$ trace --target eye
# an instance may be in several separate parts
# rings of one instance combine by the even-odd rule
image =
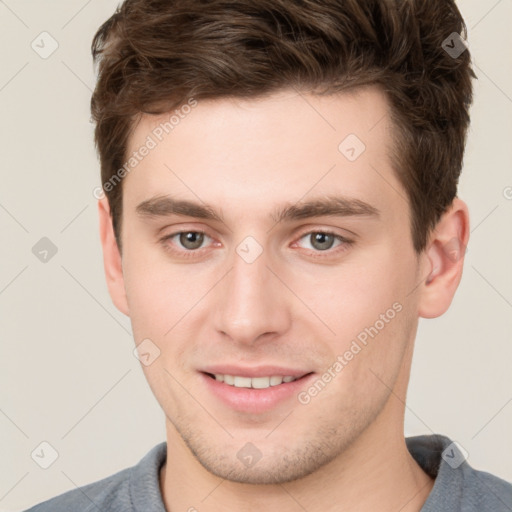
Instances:
[[[164,237],[161,241],[165,244],[177,237],[178,248],[180,244],[185,250],[184,252],[191,252],[195,251],[200,248],[204,241],[205,237],[210,238],[205,232],[201,231],[182,231],[174,233]],[[172,245],[176,245],[176,243],[172,243]]]
[[[179,254],[185,257],[192,257],[199,253],[206,239],[212,239],[204,231],[186,230],[172,233],[162,238],[161,242],[168,251]],[[347,249],[354,242],[334,232],[324,230],[308,231],[302,234],[299,240],[305,239],[310,242],[310,247],[305,247],[320,257],[324,256],[322,253],[328,253],[325,256],[331,256]],[[338,245],[334,245],[337,240]],[[334,250],[330,250],[334,247]]]
[[[352,241],[342,236],[332,232],[319,230],[317,231],[311,231],[302,235],[300,240],[305,239],[309,241],[311,247],[314,252],[338,252],[336,251],[330,251],[337,239],[340,243],[336,246],[343,250],[353,243]]]

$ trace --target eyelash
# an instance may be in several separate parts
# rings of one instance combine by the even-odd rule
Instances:
[[[165,236],[159,241],[164,245],[165,249],[175,254],[188,258],[194,257],[201,252],[203,248],[192,250],[178,250],[169,246],[168,241],[175,237],[184,233],[192,233],[205,235],[206,237],[211,238],[205,231],[199,230],[183,230],[181,231],[175,232]],[[299,240],[309,235],[316,234],[320,234],[331,235],[342,242],[337,248],[341,250],[344,250],[352,245],[355,242],[346,238],[330,230],[311,230],[301,234],[298,239]],[[332,257],[341,251],[335,249],[328,249],[324,251],[314,251],[315,257],[319,258]]]

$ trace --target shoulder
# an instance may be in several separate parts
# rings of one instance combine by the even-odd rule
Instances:
[[[463,502],[469,510],[508,511],[512,510],[512,484],[496,476],[484,471],[476,470],[467,464],[463,471]]]
[[[465,512],[488,511],[512,511],[512,484],[492,474],[473,468],[468,462],[465,450],[446,436],[437,434],[433,435],[406,438],[406,443],[411,454],[426,473],[435,479],[434,486],[421,512],[434,512],[440,510],[461,510]]]
[[[120,510],[130,510],[129,505],[129,481],[131,468],[127,468],[115,474],[93,483],[66,492],[60,495],[43,502],[30,508],[26,512],[62,512],[70,510],[84,512],[89,512],[93,510],[104,509],[115,511]],[[117,508],[119,504],[122,508]]]
[[[135,466],[124,469],[112,475],[92,483],[71,490],[34,506],[23,512],[95,512],[102,510],[113,512],[131,512],[137,510],[138,501],[156,505],[155,510],[160,505],[159,476],[159,470],[166,457],[166,443],[162,442],[151,449]]]

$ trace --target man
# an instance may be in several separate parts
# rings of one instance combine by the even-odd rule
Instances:
[[[472,99],[470,56],[464,44],[465,25],[453,1],[319,0],[210,1],[126,0],[97,33],[92,44],[100,75],[91,101],[103,179],[98,202],[106,279],[114,305],[130,318],[144,374],[166,416],[167,441],[153,448],[138,465],[34,507],[32,511],[86,510],[139,511],[367,511],[512,510],[512,485],[495,476],[475,470],[465,460],[464,450],[442,435],[403,438],[404,407],[418,318],[435,318],[447,311],[461,278],[469,230],[468,206],[456,196]]]

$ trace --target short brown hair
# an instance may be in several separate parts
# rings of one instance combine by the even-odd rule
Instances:
[[[356,87],[378,85],[387,93],[395,126],[393,154],[394,169],[408,196],[411,213],[411,234],[415,250],[419,253],[425,248],[429,233],[455,198],[461,170],[473,92],[469,50],[455,56],[444,49],[443,41],[448,40],[451,48],[466,38],[466,27],[454,0],[125,0],[95,34],[92,44],[93,61],[99,64],[98,80],[91,100],[91,111],[95,123],[95,144],[100,157],[102,183],[106,184],[125,163],[129,136],[140,114],[163,114],[176,108],[192,97],[197,100],[230,97],[248,98],[262,96],[290,87],[320,94],[334,93]],[[105,191],[110,205],[113,225],[119,247],[121,238],[122,183]]]

